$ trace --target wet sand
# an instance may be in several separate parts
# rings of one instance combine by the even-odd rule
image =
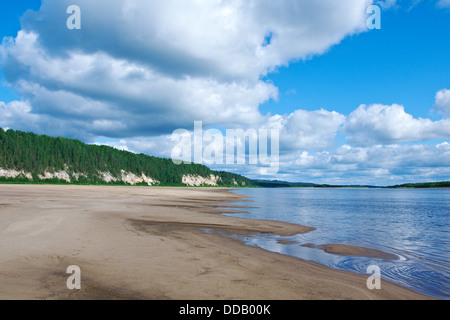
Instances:
[[[370,290],[365,286],[368,276],[330,269],[322,265],[244,245],[240,241],[221,236],[221,232],[236,234],[263,233],[290,235],[310,231],[314,228],[273,221],[255,220],[219,215],[222,206],[240,211],[246,208],[231,206],[227,203],[241,198],[225,189],[205,188],[180,188],[28,185],[0,185],[0,299],[187,299],[223,300],[238,299],[267,300],[336,299],[425,299],[429,297],[383,280],[381,290]],[[68,290],[66,286],[67,275],[66,270],[72,264],[81,268],[81,290]],[[352,248],[333,246],[350,254]],[[218,232],[204,232],[205,229]]]
[[[361,247],[351,245],[339,244],[330,244],[316,245],[309,243],[301,245],[305,247],[316,248],[321,249],[328,253],[346,256],[360,256],[364,257],[377,258],[387,260],[398,260],[398,256],[394,254],[389,253],[379,250]]]

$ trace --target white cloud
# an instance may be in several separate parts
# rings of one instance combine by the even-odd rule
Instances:
[[[172,149],[175,145],[171,140],[171,135],[163,135],[155,137],[138,137],[119,139],[118,141],[102,142],[96,142],[96,144],[101,144],[110,146],[121,150],[125,150],[133,152],[138,154],[142,153],[165,158],[170,158]]]
[[[5,39],[0,49],[0,60],[5,78],[30,106],[30,113],[43,118],[50,117],[61,126],[70,118],[74,119],[73,130],[81,132],[84,137],[109,136],[114,138],[151,136],[171,133],[174,129],[187,127],[197,120],[202,120],[205,125],[257,127],[265,123],[265,117],[259,113],[259,106],[270,99],[277,99],[278,89],[272,84],[261,80],[262,76],[291,61],[322,53],[341,41],[345,36],[366,30],[366,7],[372,1],[362,0],[351,0],[339,3],[333,0],[280,0],[275,3],[268,0],[192,1],[120,0],[94,2],[86,0],[76,1],[81,10],[82,30],[67,30],[66,25],[66,8],[74,1],[64,0],[44,0],[39,11],[26,13],[21,21],[23,28],[15,39]],[[16,127],[20,119],[10,118],[9,127]]]
[[[67,118],[57,117],[47,114],[43,114],[33,113],[29,101],[12,101],[8,103],[0,101],[0,127],[7,128],[40,134],[69,137],[89,142],[95,138],[92,128],[93,122],[91,121],[82,121],[71,117]]]
[[[440,113],[446,118],[450,118],[450,90],[446,89],[442,89],[436,94],[434,110],[438,111]]]
[[[366,8],[374,2],[370,0],[281,0],[177,1],[121,0],[99,1],[77,0],[82,16],[82,30],[66,29],[66,9],[73,0],[43,0],[40,11],[26,13],[21,21],[23,28],[15,39],[7,38],[0,47],[0,63],[5,80],[20,93],[22,101],[0,102],[0,126],[39,133],[77,138],[88,142],[103,141],[118,148],[170,158],[173,145],[169,135],[177,128],[191,129],[195,120],[201,120],[205,128],[276,128],[280,130],[281,166],[280,177],[302,176],[331,183],[336,175],[354,182],[358,182],[358,170],[367,180],[376,181],[415,173],[433,178],[432,170],[440,170],[446,175],[444,156],[448,158],[448,145],[434,146],[376,146],[437,138],[446,140],[450,135],[449,89],[437,92],[435,109],[445,117],[439,121],[415,118],[398,105],[381,105],[361,106],[347,117],[337,112],[324,110],[297,110],[289,114],[264,116],[258,106],[271,99],[278,99],[278,89],[273,83],[262,81],[263,76],[293,61],[322,54],[347,36],[366,30]],[[245,166],[228,168],[251,176],[260,174],[259,168]],[[347,135],[349,145],[332,150],[340,133]],[[416,160],[423,170],[408,165],[408,156]],[[382,1],[384,8],[396,6],[397,0]]]
[[[313,111],[297,110],[291,114],[282,116],[278,115],[266,118],[265,122],[261,125],[257,127],[235,127],[235,129],[251,129],[247,133],[259,140],[260,129],[265,129],[270,142],[272,129],[277,129],[279,133],[279,137],[280,151],[284,154],[288,154],[300,150],[318,150],[335,146],[335,139],[338,131],[345,120],[345,116],[335,112],[331,112],[324,110]],[[166,157],[170,157],[172,149],[176,143],[171,141],[171,135],[163,135],[155,137],[141,137],[122,139],[118,142],[107,143],[111,146],[126,146],[128,150]],[[240,146],[246,143],[238,134],[236,143]],[[213,140],[212,142],[206,140],[203,144],[203,149],[217,141]],[[224,151],[226,149],[225,140],[226,131],[222,131]],[[189,130],[192,136],[194,134],[191,127],[181,128]],[[202,127],[204,134],[208,128],[206,125]],[[248,152],[248,142],[246,147]]]
[[[397,5],[397,0],[381,0],[376,2],[376,4],[380,6],[384,9],[387,9],[398,6]]]
[[[443,180],[450,180],[450,145],[447,141],[436,145],[420,144],[411,145],[403,144],[360,146],[343,145],[337,148],[325,149],[315,148],[310,145],[308,150],[302,150],[302,146],[282,151],[279,158],[279,171],[274,175],[264,177],[271,179],[282,179],[296,181],[336,184],[358,184],[389,185],[410,182],[417,182]],[[171,152],[174,145],[169,135],[165,136],[132,138],[113,142],[107,144],[114,147],[140,153],[145,153],[170,158]],[[245,175],[250,178],[261,178],[261,170],[265,170],[261,164],[251,165],[246,161],[245,165],[215,164],[209,166],[216,170],[227,170]],[[283,132],[289,130],[283,121],[276,124],[271,123],[264,127],[278,128]],[[282,144],[289,135],[284,137],[281,133]],[[316,142],[324,144],[320,138]],[[202,148],[206,148],[208,144],[204,143]],[[308,117],[318,116],[312,113]]]
[[[391,144],[416,141],[425,141],[431,139],[446,139],[450,137],[450,119],[445,119],[438,121],[433,121],[429,119],[415,118],[411,115],[406,113],[403,106],[395,104],[389,106],[383,105],[375,104],[370,106],[362,105],[349,115],[344,126],[344,131],[350,135],[346,138],[351,144],[365,146],[377,144]]]
[[[435,180],[450,179],[450,144],[446,142],[436,145],[397,145],[361,147],[352,147],[348,145],[344,145],[332,151],[307,152],[305,151],[298,153],[296,157],[290,156],[281,159],[280,170],[286,178],[295,181],[310,181],[320,183],[389,185],[398,183],[431,181]]]
[[[328,151],[304,151],[288,153],[280,156],[280,167],[277,175],[265,178],[299,182],[308,182],[332,184],[378,185],[382,186],[414,182],[420,182],[450,180],[450,144],[445,142],[435,145],[420,144],[416,145],[392,145],[384,146],[380,145],[367,147],[354,147],[347,145]],[[223,169],[238,173],[242,173],[251,178],[261,178],[258,166],[240,165],[216,167],[216,169]]]
[[[275,3],[269,0],[187,1],[168,0],[164,1],[135,0],[127,1],[118,0],[94,3],[87,0],[78,0],[77,5],[81,8],[82,18],[82,30],[75,33],[65,28],[65,8],[74,1],[68,0],[45,0],[37,13],[29,12],[22,20],[24,27],[39,34],[44,45],[54,51],[80,49],[86,52],[106,51],[116,58],[139,61],[158,68],[161,73],[211,76],[238,77],[255,80],[272,68],[286,63],[291,59],[303,58],[309,55],[320,53],[342,40],[346,35],[366,29],[366,20],[365,9],[372,2],[365,0],[350,0],[339,3],[333,0],[280,0]],[[264,46],[266,37],[272,32],[273,38],[269,45]]]
[[[335,138],[341,126],[345,120],[345,116],[334,111],[329,111],[321,109],[316,111],[297,110],[291,114],[282,116],[278,115],[272,116],[264,127],[280,130],[280,145],[283,151],[319,149],[335,146]]]
[[[408,9],[412,9],[413,8],[420,3],[424,1],[422,0],[379,0],[374,3],[380,6],[384,9],[397,8],[403,5],[408,7]],[[441,8],[450,8],[450,0],[436,0],[435,3],[436,3],[436,7]]]
[[[128,135],[151,133],[151,128],[156,128],[155,133],[163,127],[168,131],[191,124],[195,119],[202,119],[206,123],[254,123],[263,119],[258,110],[258,105],[271,98],[276,98],[279,91],[271,84],[260,81],[252,83],[220,82],[214,79],[185,77],[181,78],[172,78],[141,65],[122,60],[115,59],[103,53],[88,54],[72,53],[63,58],[50,56],[43,54],[36,34],[20,32],[13,44],[5,45],[2,51],[4,59],[10,66],[19,65],[27,70],[26,76],[18,78],[14,86],[21,94],[29,99],[34,109],[40,113],[63,117],[85,118],[86,120],[111,121],[121,120],[126,123],[115,130],[114,135]]]

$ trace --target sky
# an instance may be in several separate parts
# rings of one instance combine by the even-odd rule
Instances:
[[[209,0],[169,1],[129,0],[96,1],[80,0],[17,0],[0,6],[0,127],[77,139],[90,144],[104,144],[129,151],[170,158],[181,146],[174,132],[183,129],[195,146],[194,123],[201,120],[203,130],[213,129],[224,136],[229,129],[255,130],[259,142],[263,141],[261,131],[277,132],[278,139],[271,135],[268,144],[276,154],[276,170],[269,170],[266,162],[250,163],[249,145],[244,163],[198,161],[214,169],[235,172],[250,178],[336,184],[392,185],[401,183],[450,180],[450,0],[279,0]],[[370,29],[371,5],[380,7],[381,29]],[[72,5],[78,5],[80,29],[67,28],[75,12],[66,10]],[[212,139],[210,144],[203,140],[202,150],[220,152],[221,139]],[[236,141],[245,145],[245,139]]]

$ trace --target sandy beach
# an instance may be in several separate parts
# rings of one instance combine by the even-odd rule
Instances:
[[[115,187],[100,186],[0,185],[0,299],[194,299],[217,300],[242,299],[262,300],[341,299],[428,299],[428,297],[403,287],[383,281],[381,290],[369,290],[366,285],[367,276],[331,269],[318,264],[248,246],[222,234],[272,233],[282,235],[289,235],[312,231],[310,227],[273,221],[253,220],[221,215],[220,206],[230,207],[229,202],[238,200],[239,196],[226,189],[204,188]],[[70,290],[66,288],[67,266],[76,265],[81,269],[81,290]],[[323,245],[325,250],[351,254],[353,249],[364,255],[362,248],[355,248]],[[237,207],[229,210],[246,210]]]

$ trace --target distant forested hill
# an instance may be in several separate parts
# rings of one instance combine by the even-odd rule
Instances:
[[[250,186],[254,184],[251,180],[236,174],[225,172],[216,172],[203,165],[197,164],[186,164],[176,165],[169,159],[161,158],[119,150],[106,146],[88,145],[76,140],[39,135],[32,133],[10,130],[5,131],[0,128],[0,182],[43,183],[105,184],[117,184],[181,186]]]
[[[393,186],[389,188],[450,188],[450,181],[444,181],[442,182],[438,182],[418,183],[411,183]]]

